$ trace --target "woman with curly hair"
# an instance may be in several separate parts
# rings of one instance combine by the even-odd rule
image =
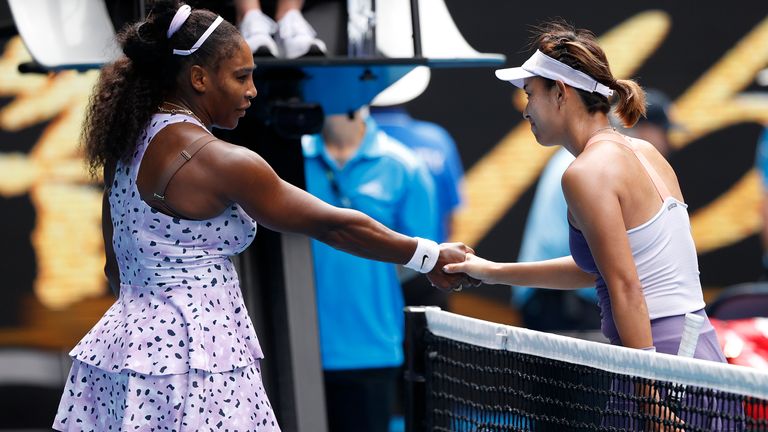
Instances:
[[[103,228],[107,262],[105,268],[109,283],[120,297],[72,351],[73,364],[53,427],[58,430],[279,430],[260,378],[261,349],[244,305],[237,276],[230,257],[243,251],[255,237],[257,222],[275,230],[302,233],[358,256],[401,264],[427,274],[440,288],[455,288],[468,280],[441,272],[443,264],[463,260],[468,249],[461,243],[438,245],[432,241],[400,235],[359,212],[333,207],[280,179],[259,154],[216,138],[210,131],[211,127],[234,128],[257,94],[252,79],[254,64],[250,49],[235,27],[211,12],[165,1],[157,2],[146,20],[121,30],[118,38],[125,55],[104,68],[90,103],[84,129],[85,148],[92,173],[104,172]]]

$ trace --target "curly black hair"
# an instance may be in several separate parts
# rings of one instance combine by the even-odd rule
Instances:
[[[221,23],[200,48],[191,55],[183,56],[171,54],[173,49],[189,49],[217,17],[216,13],[203,9],[195,9],[178,31],[168,38],[167,31],[176,11],[183,4],[175,0],[157,0],[154,4],[146,20],[126,25],[116,36],[124,54],[112,63],[104,67],[89,101],[81,137],[90,173],[95,177],[101,168],[113,167],[121,160],[125,161],[132,153],[142,132],[156,108],[178,84],[180,75],[195,63],[214,70],[222,59],[231,57],[237,50],[241,36],[233,25],[225,21]],[[112,176],[107,171],[104,176]]]

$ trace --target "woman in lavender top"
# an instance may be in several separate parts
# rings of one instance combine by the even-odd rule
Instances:
[[[280,179],[259,154],[215,138],[210,131],[211,127],[234,128],[257,93],[252,80],[254,65],[251,51],[235,27],[210,12],[159,0],[145,21],[124,28],[118,36],[125,55],[104,68],[89,106],[84,131],[85,150],[93,173],[104,172],[103,228],[107,261],[105,269],[110,285],[120,297],[72,351],[73,364],[53,427],[58,430],[163,430],[190,431],[209,430],[270,431],[279,429],[261,381],[260,362],[263,355],[243,302],[231,256],[242,252],[253,240],[258,222],[275,230],[302,233],[359,256],[405,265],[427,274],[436,286],[447,289],[467,282],[466,277],[442,273],[443,264],[464,260],[468,248],[459,243],[443,245],[398,234],[356,211],[332,207]]]
[[[620,134],[610,126],[608,113],[615,102],[615,113],[626,127],[632,127],[645,112],[645,93],[635,81],[614,78],[606,57],[593,33],[558,20],[544,24],[537,29],[533,45],[537,51],[520,67],[496,71],[496,76],[524,90],[529,100],[523,113],[537,141],[543,146],[562,146],[576,157],[561,179],[568,208],[570,255],[545,261],[518,263],[495,263],[470,254],[465,262],[445,266],[447,272],[463,272],[486,283],[558,289],[569,289],[595,284],[598,293],[603,334],[615,345],[677,355],[684,326],[685,313],[693,313],[706,317],[696,254],[686,205],[673,169],[652,143]],[[706,320],[700,331],[694,357],[725,363],[713,327]],[[706,422],[685,418],[701,425]]]
[[[628,347],[676,353],[682,330],[682,319],[686,313],[703,314],[704,303],[699,277],[697,257],[686,206],[675,173],[663,156],[648,142],[620,134],[610,125],[608,116],[613,98],[617,117],[629,128],[645,113],[645,93],[636,82],[613,78],[605,55],[591,32],[556,21],[540,27],[534,45],[538,49],[522,67],[498,70],[496,76],[525,90],[528,102],[523,114],[538,142],[545,146],[562,146],[576,157],[563,175],[562,183],[568,209],[570,256],[544,261],[525,263],[496,263],[471,255],[467,261],[446,266],[447,272],[465,272],[485,282],[556,289],[566,289],[593,284],[597,287],[602,315],[602,331],[613,343]],[[695,356],[724,362],[710,326],[705,327]]]

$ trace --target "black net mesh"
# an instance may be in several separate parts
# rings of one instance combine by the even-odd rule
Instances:
[[[437,336],[427,331],[425,337],[427,429],[431,431],[464,431],[481,432],[504,431],[768,431],[768,401],[704,388],[624,375],[538,356],[480,347]]]

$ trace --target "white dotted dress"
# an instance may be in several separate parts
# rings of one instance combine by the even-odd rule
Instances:
[[[257,224],[236,204],[215,218],[197,221],[174,218],[154,210],[139,198],[136,177],[144,153],[155,134],[169,124],[186,121],[200,125],[195,119],[182,115],[156,114],[152,118],[129,163],[118,163],[109,198],[113,228],[113,245],[119,266],[121,287],[119,298],[71,352],[73,364],[53,426],[56,430],[100,431],[275,431],[279,429],[262,385],[259,362],[263,355],[243,302],[238,279],[230,257],[243,251],[254,239]]]

